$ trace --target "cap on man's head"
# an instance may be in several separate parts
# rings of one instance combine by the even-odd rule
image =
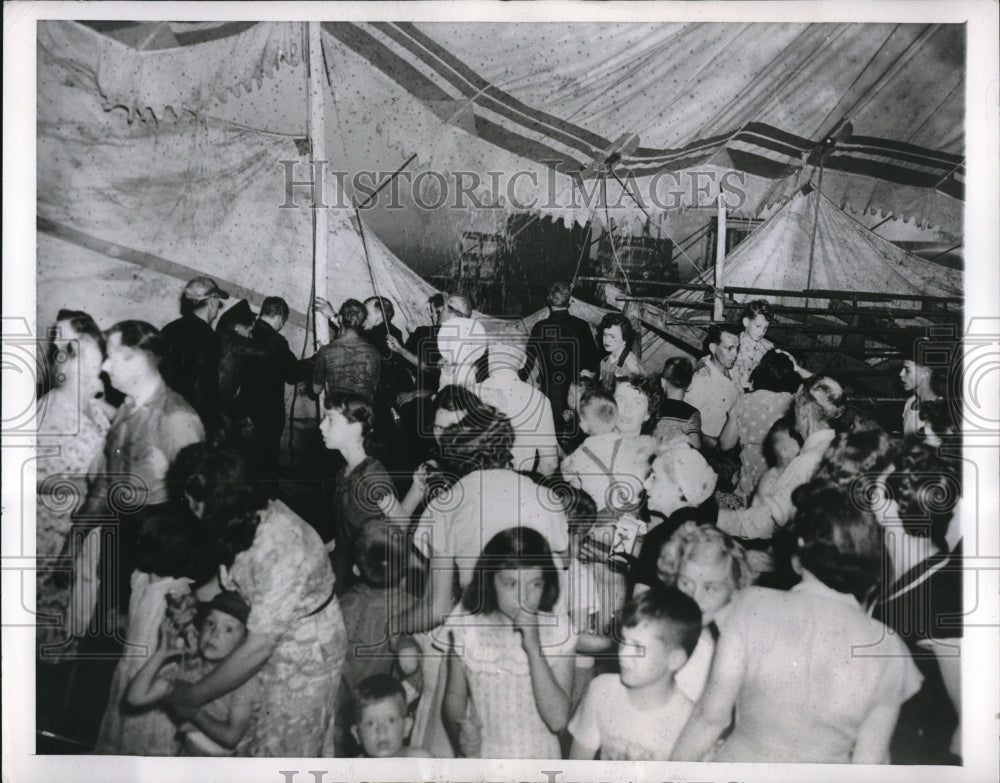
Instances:
[[[446,307],[457,313],[460,317],[469,318],[472,313],[472,308],[471,303],[467,297],[453,294],[448,296],[445,302]]]
[[[229,299],[229,293],[219,287],[213,279],[203,276],[199,276],[189,281],[185,287],[183,293],[184,298],[193,303],[199,303],[213,297],[221,299]]]

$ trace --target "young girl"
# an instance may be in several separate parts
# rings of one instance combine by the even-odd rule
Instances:
[[[320,423],[320,429],[326,448],[339,451],[346,463],[336,474],[333,514],[335,544],[332,557],[337,593],[342,596],[356,580],[353,570],[356,555],[355,545],[363,529],[369,525],[386,525],[386,514],[379,502],[386,495],[394,495],[389,474],[379,460],[368,454],[368,445],[374,423],[374,409],[366,397],[352,393],[331,393],[325,399],[326,412]]]
[[[476,567],[476,573],[463,594],[462,607],[467,613],[449,619],[451,648],[443,710],[444,723],[454,745],[466,756],[489,758],[561,758],[558,735],[567,725],[576,640],[567,619],[550,613],[559,595],[558,578],[550,549],[543,535],[529,528],[517,527],[501,531],[485,545]]]
[[[160,643],[156,651],[131,681],[127,694],[127,702],[131,708],[142,709],[156,706],[172,691],[176,680],[193,681],[202,678],[245,641],[249,606],[237,592],[222,591],[209,604],[199,632],[197,655],[187,655],[179,667],[168,661],[184,652],[176,645],[177,630],[168,619],[160,629]],[[229,756],[249,725],[253,713],[257,691],[257,679],[252,678],[237,689],[201,707],[191,720],[181,725],[178,730],[181,737],[180,756]]]
[[[163,711],[153,709],[138,714],[123,702],[129,683],[157,647],[158,631],[167,613],[168,602],[191,594],[192,550],[198,546],[194,524],[183,514],[159,509],[145,516],[137,542],[137,570],[132,573],[128,631],[124,653],[115,671],[108,704],[102,720],[95,748],[96,753],[104,755],[176,755],[175,737],[176,727]]]
[[[764,300],[753,300],[747,304],[740,317],[743,329],[739,337],[739,351],[736,362],[731,371],[732,377],[742,390],[752,390],[750,376],[765,354],[775,347],[773,343],[764,337],[773,318],[773,313],[769,303]]]

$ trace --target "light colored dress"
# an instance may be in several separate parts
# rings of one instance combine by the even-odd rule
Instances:
[[[70,601],[70,588],[55,585],[48,558],[58,558],[62,552],[71,528],[71,517],[78,504],[83,500],[85,484],[99,458],[110,423],[94,400],[80,407],[77,396],[56,391],[43,396],[38,405],[38,414],[41,419],[37,438],[36,485],[36,555],[39,560],[36,585],[36,609],[38,616],[37,641],[41,659],[52,663],[71,651],[73,645],[65,630],[69,623],[66,615]]]
[[[720,625],[721,636],[716,655],[733,655],[742,658],[745,673],[736,700],[736,717],[733,731],[718,750],[713,761],[837,763],[849,763],[863,720],[877,705],[898,707],[920,689],[921,677],[903,641],[887,634],[885,626],[867,616],[852,595],[837,592],[815,580],[808,580],[787,591],[751,587],[736,593]]]
[[[486,544],[501,530],[516,526],[529,527],[545,536],[553,552],[566,552],[569,546],[568,529],[565,516],[559,503],[552,500],[547,490],[523,475],[507,468],[471,472],[428,504],[415,534],[415,543],[424,555],[437,562],[431,567],[457,568],[460,588],[464,590],[475,574],[476,561]],[[417,709],[411,740],[413,745],[423,747],[439,758],[452,756],[452,749],[440,718],[446,668],[441,666],[442,650],[447,650],[447,636],[440,627],[416,637],[424,653],[421,658],[424,691]],[[565,605],[565,591],[561,591],[560,604]]]
[[[763,443],[771,426],[786,413],[792,400],[791,393],[760,390],[744,395],[738,399],[730,414],[737,423],[741,448],[740,457],[741,461],[740,476],[737,493],[745,501],[751,496],[761,477],[768,467],[763,452]]]
[[[538,711],[534,698],[527,655],[522,647],[520,634],[507,622],[493,615],[458,615],[449,619],[448,626],[453,631],[456,651],[464,663],[474,713],[481,727],[482,742],[479,754],[480,758],[561,759],[559,737],[550,731]],[[575,655],[576,637],[565,620],[549,613],[539,613],[538,618],[543,656],[548,659]]]
[[[248,633],[277,638],[277,644],[258,675],[260,689],[259,704],[247,733],[236,748],[236,756],[295,757],[327,757],[333,755],[334,719],[337,692],[347,648],[346,630],[336,597],[314,614],[331,596],[334,584],[332,568],[321,539],[316,531],[281,502],[273,499],[261,512],[252,547],[237,554],[231,568],[222,572],[222,586],[239,591],[251,607],[247,625]]]
[[[190,592],[191,579],[167,577],[162,579],[140,571],[134,571],[131,578],[132,589],[129,608],[129,621],[127,641],[113,678],[108,705],[104,714],[95,747],[95,753],[105,755],[173,756],[179,751],[176,726],[165,712],[155,707],[135,712],[123,703],[131,681],[157,648],[159,630],[166,614],[168,594],[179,595]]]

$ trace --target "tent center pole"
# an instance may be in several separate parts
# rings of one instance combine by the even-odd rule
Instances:
[[[313,176],[321,179],[313,184],[314,202],[312,206],[313,238],[313,288],[315,296],[327,298],[328,213],[325,208],[317,207],[316,193],[322,194],[324,173],[326,164],[325,147],[325,128],[324,101],[325,81],[320,22],[308,22],[308,45],[307,50],[309,86],[308,93],[309,121],[308,126]],[[330,342],[329,325],[326,319],[313,309],[314,331],[317,347]],[[321,194],[318,202],[324,203]]]
[[[716,246],[715,271],[715,289],[713,315],[713,321],[718,322],[723,320],[724,314],[724,289],[723,272],[725,253],[726,227],[726,211],[723,194],[721,192],[718,197],[717,237]]]
[[[821,160],[819,167],[819,176],[816,191],[816,206],[814,214],[814,221],[811,234],[810,251],[808,263],[806,287],[807,292],[811,288],[814,263],[815,247],[818,225],[820,202],[822,195],[823,164]],[[808,296],[804,303],[804,307],[808,309],[811,305]]]

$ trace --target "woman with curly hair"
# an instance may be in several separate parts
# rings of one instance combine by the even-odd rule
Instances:
[[[236,748],[236,755],[272,757],[321,757],[333,754],[334,710],[347,641],[341,610],[334,591],[334,574],[321,540],[315,530],[279,500],[263,501],[240,456],[200,444],[181,450],[174,467],[175,487],[215,541],[214,549],[221,588],[238,592],[250,606],[245,642],[206,676],[194,683],[178,685],[168,699],[169,710],[178,721],[188,721],[201,706],[233,691],[254,676],[259,678],[261,701],[251,726]]]
[[[899,443],[894,443],[886,432],[880,429],[871,429],[854,432],[843,432],[838,435],[828,448],[818,469],[815,476],[825,478],[850,492],[863,491],[864,487],[869,486],[872,479],[880,475],[892,464]]]
[[[631,322],[622,313],[609,313],[604,316],[599,325],[597,331],[601,338],[605,356],[601,361],[599,367],[600,384],[607,391],[613,391],[616,378],[627,376],[643,376],[645,372],[633,350],[635,331]]]
[[[750,585],[756,576],[750,567],[743,547],[723,532],[710,525],[687,520],[668,539],[655,535],[666,528],[660,525],[647,535],[638,564],[639,571],[655,577],[668,586],[675,586],[697,603],[701,611],[703,629],[698,644],[686,663],[676,674],[676,683],[693,702],[697,702],[704,690],[719,634],[719,627],[735,594]]]
[[[882,501],[876,512],[882,527],[892,572],[869,605],[870,614],[893,629],[907,645],[924,678],[922,690],[902,706],[890,748],[894,764],[958,764],[961,681],[962,594],[961,543],[949,547],[949,528],[955,520],[961,489],[960,472],[957,460],[940,455],[936,449],[912,438],[906,444],[875,488],[869,476],[869,492],[855,492],[860,499]]]
[[[789,591],[752,586],[736,593],[719,625],[720,635],[706,689],[674,748],[674,760],[695,761],[707,758],[727,762],[888,763],[890,739],[901,705],[919,689],[920,676],[904,644],[879,622],[867,616],[859,603],[877,584],[882,570],[883,544],[877,521],[840,488],[822,480],[813,480],[795,491],[796,515],[787,533],[793,545],[792,565],[802,580]],[[732,732],[716,747],[716,743],[732,722]]]

